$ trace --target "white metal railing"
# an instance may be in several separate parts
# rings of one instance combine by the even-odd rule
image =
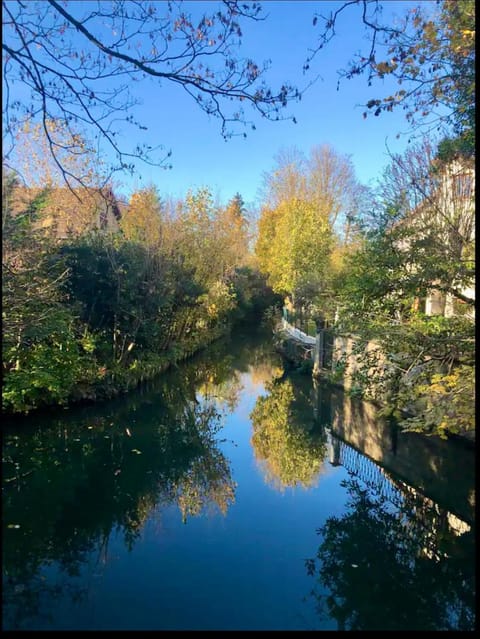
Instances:
[[[299,329],[288,323],[288,321],[284,318],[282,318],[282,328],[295,339],[309,345],[315,345],[315,338],[308,335]]]

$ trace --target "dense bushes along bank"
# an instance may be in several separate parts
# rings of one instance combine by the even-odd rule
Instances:
[[[209,192],[200,192],[188,198],[170,219],[148,210],[149,203],[144,201],[143,219],[125,214],[119,232],[108,234],[95,232],[60,241],[37,229],[45,201],[37,198],[27,214],[9,218],[4,235],[3,281],[3,410],[10,413],[27,412],[38,407],[106,397],[128,389],[164,370],[171,364],[187,357],[228,331],[235,322],[248,319],[258,322],[264,309],[276,299],[253,264],[248,264],[246,228],[241,210],[214,208]]]

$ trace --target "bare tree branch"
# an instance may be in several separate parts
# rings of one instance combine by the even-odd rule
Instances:
[[[3,98],[4,134],[13,143],[16,133],[26,120],[43,122],[51,154],[61,175],[70,187],[84,184],[84,180],[64,166],[60,152],[67,150],[49,131],[46,122],[57,121],[73,141],[82,128],[91,133],[100,149],[112,149],[118,161],[109,167],[109,176],[116,170],[135,171],[137,160],[164,167],[169,156],[162,148],[139,143],[128,151],[119,142],[119,123],[125,122],[142,130],[147,129],[134,118],[132,109],[139,104],[135,97],[135,82],[152,78],[160,83],[168,82],[182,87],[203,112],[220,119],[222,136],[246,135],[245,126],[255,127],[253,121],[247,118],[242,107],[248,103],[259,116],[272,120],[288,118],[280,113],[290,101],[302,97],[299,90],[287,84],[274,91],[266,85],[264,79],[269,64],[259,65],[252,60],[239,57],[242,34],[241,22],[263,20],[258,3],[241,3],[235,0],[225,0],[217,5],[208,5],[208,12],[194,18],[186,12],[184,2],[149,3],[135,0],[101,1],[84,4],[48,0],[41,2],[3,1],[4,38],[2,43],[6,91]],[[80,154],[85,152],[74,141],[67,151]],[[23,85],[29,92],[27,99],[22,89],[14,95],[13,89]]]

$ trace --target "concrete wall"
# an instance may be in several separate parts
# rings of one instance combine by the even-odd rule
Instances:
[[[347,391],[359,385],[366,391],[366,398],[380,401],[385,400],[384,389],[380,387],[382,381],[386,381],[385,377],[392,374],[393,367],[388,361],[379,344],[373,339],[364,344],[359,337],[352,335],[336,335],[333,342],[332,363],[332,370],[338,369],[339,365],[344,366],[343,375],[339,381]],[[369,388],[365,388],[367,379]]]

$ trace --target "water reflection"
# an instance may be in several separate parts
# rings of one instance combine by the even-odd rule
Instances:
[[[471,451],[460,443],[454,445],[443,440],[400,432],[394,423],[378,417],[373,405],[353,399],[336,389],[326,389],[316,384],[316,409],[330,418],[330,425],[326,426],[328,458],[331,465],[344,467],[350,476],[343,484],[349,495],[344,514],[328,518],[317,531],[322,540],[315,557],[306,561],[307,574],[316,577],[317,585],[312,592],[320,618],[337,620],[339,630],[473,630],[475,623],[475,581],[474,496]],[[427,496],[441,497],[440,504]]]
[[[251,414],[253,433],[251,441],[256,459],[263,471],[266,482],[281,491],[288,487],[297,487],[308,488],[317,485],[321,472],[325,468],[324,461],[326,450],[326,435],[312,412],[310,385],[301,384],[306,380],[301,378],[294,384],[291,379],[281,377],[266,383],[266,395],[258,398],[254,409]]]
[[[317,580],[318,584],[312,592],[320,616],[337,620],[339,630],[473,630],[475,619],[474,539],[471,531],[459,535],[448,523],[446,515],[434,504],[427,505],[421,498],[406,499],[403,504],[394,508],[390,500],[364,484],[358,477],[352,477],[345,483],[349,496],[347,510],[342,517],[331,517],[317,530],[322,540],[315,557],[306,561],[307,572]]]
[[[253,428],[252,444],[257,462],[264,471],[265,479],[278,490],[298,486],[306,488],[316,485],[330,467],[343,467],[348,473],[348,479],[341,482],[349,496],[342,516],[330,516],[318,530],[321,542],[315,557],[306,561],[307,574],[316,577],[317,586],[311,592],[322,624],[335,619],[340,630],[472,630],[475,622],[474,519],[473,468],[470,451],[461,444],[399,431],[394,422],[380,418],[374,405],[354,399],[337,389],[293,375],[284,375],[266,384],[266,395],[258,398],[251,416]]]
[[[328,413],[331,432],[334,440],[345,442],[365,456],[403,481],[404,485],[413,487],[427,497],[466,522],[473,523],[475,516],[475,478],[470,444],[460,441],[446,441],[436,437],[427,437],[414,433],[402,433],[393,421],[379,417],[376,408],[373,404],[353,399],[337,388],[333,389],[318,386],[316,390],[318,404],[322,406],[320,410]]]
[[[220,450],[217,436],[224,412],[234,410],[241,387],[239,371],[248,368],[251,359],[263,360],[268,350],[260,343],[252,348],[252,356],[242,358],[240,353],[225,349],[222,344],[214,345],[208,352],[146,386],[142,391],[103,405],[82,408],[71,413],[40,416],[5,430],[3,446],[3,627],[19,628],[52,608],[52,601],[69,593],[72,599],[79,601],[86,594],[84,581],[75,578],[95,555],[99,561],[106,561],[109,541],[113,532],[122,535],[127,549],[132,549],[152,511],[176,504],[184,521],[212,508],[225,514],[235,499],[235,487],[229,461]]]
[[[125,629],[136,624],[153,629],[329,629],[474,629],[474,483],[472,453],[458,444],[398,431],[393,423],[379,419],[374,407],[303,376],[285,373],[277,356],[271,353],[270,338],[261,336],[213,345],[200,356],[134,392],[109,403],[37,416],[3,429],[3,628],[65,628],[73,610],[78,627]],[[132,610],[127,610],[119,623],[115,601],[135,578],[140,590]],[[300,602],[313,584],[308,609]],[[89,617],[89,606],[97,606],[97,618]]]

